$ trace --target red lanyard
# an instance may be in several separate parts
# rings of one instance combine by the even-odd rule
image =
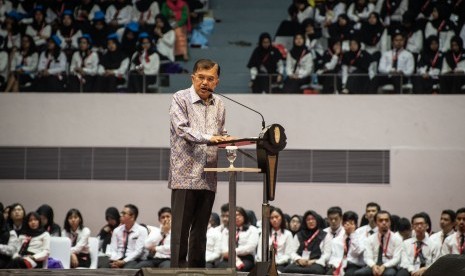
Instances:
[[[434,58],[431,62],[431,67],[434,68],[436,64],[439,57],[439,52],[438,50]]]
[[[444,21],[446,20],[443,20],[437,30],[438,33],[440,33],[444,27],[446,22]]]
[[[428,6],[430,2],[430,0],[427,0],[423,6],[422,5],[421,11],[424,12]]]
[[[455,56],[455,55],[453,52],[452,55],[454,60],[456,65],[457,65],[460,60],[461,56],[462,58],[462,54],[460,51],[459,55]]]
[[[240,230],[239,228],[237,232],[236,230],[236,236],[235,234],[236,241],[236,245],[238,243]]]
[[[414,245],[414,263],[415,261],[418,257],[420,253],[422,250],[422,245],[421,243],[420,247],[417,248],[417,246],[415,242]]]
[[[460,240],[461,236],[458,235],[458,231],[456,235],[457,241],[457,247],[460,255],[461,254],[462,254],[465,248],[465,240],[463,244],[460,244]],[[464,235],[463,232],[462,235]]]
[[[387,239],[385,245],[383,249],[383,255],[387,257],[387,255],[386,255],[390,239],[391,233],[390,231],[389,231]],[[382,234],[378,233],[378,238],[380,246],[381,244],[381,235]]]
[[[320,230],[317,230],[309,239],[304,242],[304,246],[305,244],[304,250],[308,250],[307,248],[310,243],[314,240],[319,233]]]
[[[391,5],[390,0],[386,0],[386,4],[387,12],[388,15],[391,15]]]
[[[358,59],[361,54],[361,49],[360,49],[357,54],[355,58],[350,61],[350,65],[353,65],[357,59]]]

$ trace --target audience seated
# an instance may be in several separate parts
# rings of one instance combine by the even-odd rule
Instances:
[[[120,217],[121,225],[116,228],[113,232],[110,247],[110,254],[109,263],[101,267],[108,267],[117,269],[120,268],[135,268],[140,261],[144,261],[146,257],[144,244],[148,234],[147,229],[136,222],[138,215],[138,208],[132,204],[126,204],[124,207]]]
[[[291,232],[286,228],[286,224],[282,210],[276,207],[272,207],[270,211],[270,219],[269,224],[270,229],[269,246],[273,248],[274,252],[275,260],[277,267],[278,271],[283,272],[286,267],[290,262],[293,251],[293,237]],[[258,262],[262,261],[262,246],[260,242],[257,251],[257,255],[256,259]]]
[[[36,212],[40,215],[42,225],[45,230],[49,233],[51,237],[56,236],[61,236],[61,229],[59,225],[54,222],[54,212],[52,208],[48,205],[47,204],[43,204],[38,208]]]
[[[163,4],[161,8],[161,12],[168,20],[173,28],[175,32],[176,39],[175,40],[175,56],[182,57],[182,59],[186,61],[189,59],[187,47],[188,45],[188,41],[187,35],[191,28],[188,5],[182,0],[167,0]]]
[[[247,65],[250,70],[252,93],[270,93],[272,89],[272,85],[281,82],[284,71],[283,62],[283,58],[279,50],[272,45],[272,40],[270,34],[266,33],[261,33],[258,44],[251,56]]]
[[[98,235],[100,241],[99,244],[99,248],[101,252],[107,252],[107,247],[111,242],[112,232],[113,234],[114,229],[120,225],[120,214],[117,208],[113,207],[110,207],[106,209],[105,214],[105,219],[107,223],[105,226],[103,226]]]
[[[454,36],[449,43],[451,44],[450,49],[445,54],[442,70],[442,74],[440,76],[440,90],[442,94],[459,94],[465,90],[464,84],[465,86],[465,52],[462,39],[458,36]]]
[[[339,235],[334,238],[331,243],[331,256],[328,262],[328,274],[333,275],[342,275],[353,276],[355,272],[364,266],[363,255],[363,251],[366,250],[362,241],[355,231],[357,229],[358,221],[358,216],[355,212],[347,211],[342,215],[343,235]]]
[[[41,268],[44,266],[44,262],[47,262],[50,249],[50,235],[41,225],[40,215],[34,211],[26,215],[25,220],[25,224],[18,238],[19,240],[19,245],[11,261],[6,268],[13,269],[24,269]]]
[[[83,219],[81,214],[79,210],[75,209],[70,209],[66,215],[64,224],[64,228],[62,232],[62,236],[67,237],[71,240],[71,261],[70,263],[72,268],[81,267],[90,267],[91,261],[90,253],[89,248],[89,238],[91,233],[90,229],[84,226]]]
[[[350,39],[350,45],[349,47],[350,51],[343,55],[342,62],[342,85],[343,89],[342,92],[346,94],[348,93],[353,94],[365,94],[369,92],[370,86],[369,70],[372,60],[370,55],[366,51],[362,49],[360,41],[356,38]]]
[[[91,92],[94,85],[95,77],[98,70],[99,58],[97,53],[91,50],[92,46],[92,41],[91,37],[87,34],[83,34],[79,39],[79,51],[77,51],[73,54],[70,67],[69,86],[68,88],[70,92]]]
[[[11,59],[10,68],[10,72],[8,78],[6,87],[4,92],[19,92],[21,87],[30,87],[37,71],[38,59],[38,55],[33,38],[29,35],[25,34],[21,39],[21,46],[19,49],[13,48],[10,54]]]
[[[174,53],[175,37],[175,33],[173,29],[164,15],[158,14],[155,18],[155,25],[153,29],[154,37],[155,38],[157,51],[159,52],[161,62],[167,60],[173,62],[175,61]]]
[[[222,250],[222,234],[219,230],[220,220],[218,214],[213,212],[211,215],[210,220],[207,231],[206,254],[206,268],[214,268],[216,263],[220,261]]]
[[[443,66],[444,54],[439,51],[439,40],[437,36],[433,35],[426,39],[425,46],[419,58],[417,66],[417,71],[419,75],[415,76],[412,81],[414,86],[414,93],[419,94],[432,94],[433,92],[438,93],[439,91],[439,75],[441,74],[441,70]]]
[[[255,259],[256,249],[258,245],[259,240],[259,236],[258,229],[254,226],[250,224],[249,219],[247,215],[245,210],[241,207],[237,207],[236,216],[236,250],[236,270],[241,271],[248,272],[252,270],[255,264]],[[223,260],[218,265],[218,267],[223,268],[228,267],[228,251],[229,235],[228,231],[224,231],[222,238],[222,250]]]
[[[465,208],[460,208],[456,213],[456,218],[455,222],[456,226],[456,232],[448,236],[444,241],[441,248],[441,255],[454,254],[464,254],[465,250]]]
[[[449,209],[447,209],[442,211],[440,219],[440,225],[441,231],[435,233],[430,236],[431,240],[437,243],[442,247],[446,238],[451,235],[455,233],[455,225],[456,215],[454,211]]]
[[[313,57],[311,53],[305,45],[306,37],[301,33],[299,33],[294,36],[293,44],[292,48],[287,56],[286,63],[286,73],[287,77],[284,82],[283,91],[285,93],[302,93],[301,85],[302,86],[310,82],[310,76],[313,71]]]
[[[34,90],[42,92],[57,92],[64,91],[66,82],[67,59],[60,47],[62,43],[61,39],[57,35],[53,35],[52,37],[47,40],[47,48],[40,54],[38,66],[38,70],[37,75],[34,82]]]
[[[171,221],[172,217],[171,208],[167,207],[162,207],[158,212],[158,220],[160,224],[160,228],[156,227],[151,227],[150,233],[145,241],[145,250],[148,251],[148,255],[147,260],[142,261],[137,264],[136,267],[138,269],[146,267],[150,267],[169,268],[171,263],[170,261],[171,253],[171,248],[170,244],[171,240]]]
[[[427,234],[428,225],[425,215],[420,213],[414,215],[412,218],[412,223],[415,234],[415,237],[405,240],[402,244],[402,254],[400,266],[400,270],[398,271],[397,276],[408,276],[417,274],[418,275],[422,275],[426,270],[440,255],[440,245],[429,238]]]
[[[13,204],[9,206],[9,211],[7,223],[8,223],[9,229],[14,230],[18,236],[20,235],[23,228],[27,222],[28,221],[25,221],[26,212],[22,204],[18,203]]]
[[[320,93],[327,94],[334,93],[334,91],[341,91],[342,87],[342,81],[339,75],[340,75],[342,69],[342,65],[343,55],[341,43],[339,40],[330,40],[328,48],[318,62],[317,67],[317,71],[319,82],[323,87]]]
[[[323,226],[324,222],[320,215],[313,211],[307,211],[304,215],[302,221],[301,230],[293,237],[293,247],[290,264],[284,269],[285,273],[316,274],[325,274],[325,265],[326,261],[324,255],[325,248],[331,246],[330,243],[326,243],[325,240],[327,232],[323,231]]]
[[[45,47],[48,38],[51,36],[52,30],[51,26],[46,22],[45,17],[45,10],[43,6],[37,5],[34,9],[34,15],[33,19],[32,24],[28,25],[25,32],[28,35],[32,37],[35,45],[39,50],[43,50]]]
[[[2,215],[0,218],[0,269],[5,269],[11,260],[13,255],[19,250],[19,243],[17,235],[15,231],[9,228],[4,216]],[[0,207],[3,211],[3,204],[0,203]]]
[[[295,214],[291,217],[289,225],[289,229],[294,237],[300,230],[301,225],[302,221],[302,220],[301,216]]]

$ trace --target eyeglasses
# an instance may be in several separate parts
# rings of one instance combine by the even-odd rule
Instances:
[[[123,216],[127,215],[131,215],[131,213],[123,211],[122,211],[119,213]]]
[[[217,78],[212,76],[197,75],[193,75],[199,82],[203,82],[205,81],[209,83],[212,83],[217,80]]]

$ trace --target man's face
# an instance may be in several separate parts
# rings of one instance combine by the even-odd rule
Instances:
[[[227,227],[229,222],[229,212],[221,212],[221,220],[224,226]]]
[[[380,214],[377,216],[376,223],[378,228],[381,233],[387,233],[389,230],[391,225],[390,218],[388,214]]]
[[[207,100],[218,84],[219,80],[217,72],[218,66],[216,65],[210,69],[198,69],[191,77],[194,88],[196,92],[202,100]]]
[[[426,219],[419,217],[421,218],[415,218],[412,223],[413,230],[415,231],[417,237],[418,236],[423,236],[428,228],[428,226],[425,220]]]
[[[396,35],[393,40],[393,45],[395,49],[400,49],[404,47],[404,43],[405,41],[402,35]]]
[[[171,213],[167,212],[165,212],[161,214],[159,218],[159,221],[162,226],[165,222],[166,221],[171,221],[171,217],[172,217]]]
[[[461,233],[465,233],[465,212],[464,212],[457,214],[456,218],[456,222],[457,228]]]
[[[133,221],[133,218],[134,216],[129,208],[125,207],[121,213],[121,215],[120,220],[121,224],[128,224]]]
[[[345,231],[348,236],[352,234],[354,231],[355,233],[356,227],[356,222],[353,220],[349,220],[345,222],[344,221],[343,226]]]
[[[328,215],[328,219],[331,230],[335,231],[336,230],[341,226],[342,217],[339,214],[335,213],[337,214],[332,214]]]
[[[375,214],[376,216],[377,211],[377,207],[371,206],[370,206],[366,208],[366,212],[365,216],[367,220],[371,222],[372,221],[373,221]]]
[[[447,214],[442,214],[440,220],[440,227],[443,231],[447,233],[451,231],[455,224],[455,222],[451,220],[451,217]]]

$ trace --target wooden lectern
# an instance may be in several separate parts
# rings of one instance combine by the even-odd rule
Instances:
[[[236,208],[236,182],[237,172],[259,172],[264,173],[263,202],[262,207],[262,261],[256,263],[255,268],[248,274],[262,276],[269,275],[271,276],[278,275],[274,259],[274,251],[270,257],[269,242],[269,227],[270,207],[268,202],[274,200],[275,194],[277,173],[278,157],[280,151],[284,149],[287,143],[287,139],[283,127],[278,124],[274,124],[263,128],[258,138],[245,138],[233,140],[212,144],[221,147],[225,147],[229,145],[241,146],[255,144],[257,149],[257,158],[258,168],[204,168],[206,172],[229,172],[229,240],[229,255],[228,264],[230,268],[235,269],[235,261],[236,257],[235,250],[236,246],[234,237],[236,229],[235,220],[230,217],[234,217]]]

